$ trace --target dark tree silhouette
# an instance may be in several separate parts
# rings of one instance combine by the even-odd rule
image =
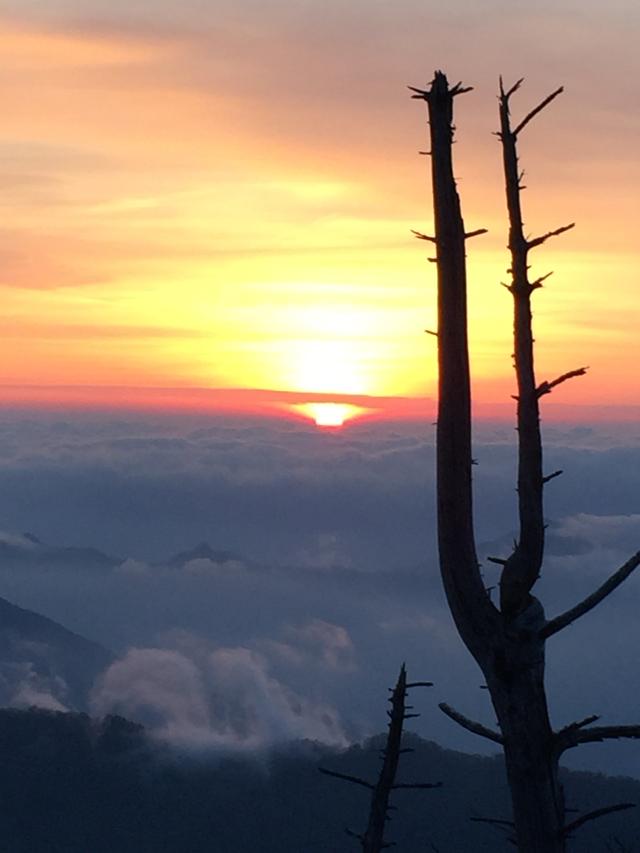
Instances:
[[[533,350],[531,294],[542,286],[545,276],[532,282],[529,278],[529,251],[574,226],[563,226],[531,240],[524,237],[520,202],[521,178],[518,169],[516,141],[529,122],[561,93],[560,88],[546,98],[512,129],[510,118],[510,100],[522,81],[507,90],[500,84],[500,129],[510,227],[511,281],[507,286],[514,298],[514,357],[517,381],[518,483],[519,536],[511,556],[491,559],[502,565],[499,608],[491,601],[481,575],[474,538],[472,505],[471,398],[467,334],[465,240],[480,231],[465,232],[452,165],[453,105],[455,97],[470,90],[460,84],[450,87],[444,74],[437,72],[428,90],[411,88],[415,97],[427,101],[430,129],[435,235],[415,234],[435,244],[438,281],[439,406],[437,428],[437,478],[438,532],[441,573],[449,605],[459,634],[484,673],[501,731],[494,732],[445,705],[440,708],[465,728],[503,745],[513,808],[513,840],[521,853],[564,853],[568,836],[589,820],[632,804],[607,806],[567,822],[562,788],[557,774],[561,752],[578,744],[613,738],[639,738],[640,726],[591,727],[598,717],[589,717],[555,732],[550,723],[544,681],[546,640],[597,605],[640,564],[639,551],[588,598],[564,614],[547,621],[543,607],[531,591],[541,571],[544,549],[543,487],[561,471],[544,476],[538,400],[567,379],[584,374],[586,368],[574,369],[551,381],[536,383]]]
[[[440,786],[440,783],[397,783],[396,778],[400,756],[404,752],[412,752],[410,748],[402,749],[402,734],[405,720],[420,715],[410,712],[412,707],[406,705],[407,690],[415,687],[432,686],[432,682],[407,682],[406,669],[403,663],[395,688],[391,689],[388,732],[382,755],[382,766],[378,779],[375,784],[359,777],[334,771],[321,767],[319,771],[326,775],[364,787],[371,791],[371,797],[368,824],[363,835],[348,829],[345,831],[360,842],[363,853],[380,853],[384,849],[393,846],[393,842],[386,842],[384,837],[386,824],[390,819],[389,811],[396,808],[389,803],[392,792],[401,789],[428,789]]]

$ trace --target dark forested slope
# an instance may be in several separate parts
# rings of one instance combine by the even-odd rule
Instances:
[[[340,753],[306,742],[260,756],[205,754],[180,755],[149,740],[141,727],[116,717],[97,722],[85,715],[0,709],[0,848],[15,853],[235,853],[345,853],[357,851],[357,843],[343,832],[347,826],[359,831],[365,825],[368,790],[319,774],[318,765],[370,778],[377,772],[380,738]],[[470,821],[471,817],[508,818],[506,788],[501,761],[449,751],[410,735],[406,740],[416,751],[403,757],[401,781],[443,781],[441,790],[398,792],[389,836],[404,853],[433,850],[443,853],[499,853],[513,848],[505,842],[500,828]],[[582,811],[623,800],[640,802],[640,782],[581,773],[566,773],[567,803]],[[640,836],[640,816],[634,810],[611,816],[581,829],[572,849],[581,853],[602,853],[613,836],[629,845]]]

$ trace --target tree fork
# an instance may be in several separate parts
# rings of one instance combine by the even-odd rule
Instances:
[[[415,235],[435,243],[438,280],[438,317],[439,393],[437,435],[438,536],[441,574],[447,598],[458,632],[484,673],[502,733],[494,732],[445,705],[442,710],[466,728],[503,744],[512,799],[514,832],[519,853],[563,853],[568,832],[606,812],[599,810],[567,826],[562,789],[558,779],[558,759],[563,750],[582,743],[613,738],[639,738],[640,726],[585,727],[595,720],[589,717],[556,733],[551,729],[544,684],[545,640],[589,611],[619,586],[640,564],[640,552],[636,553],[595,592],[570,610],[547,623],[541,603],[530,593],[541,569],[544,547],[543,486],[560,472],[543,476],[538,399],[569,378],[584,375],[586,367],[567,372],[553,381],[536,385],[532,328],[531,295],[549,275],[528,281],[528,251],[574,226],[564,226],[528,242],[524,234],[520,198],[522,173],[518,169],[516,137],[563,89],[558,89],[542,101],[512,131],[508,103],[523,81],[519,81],[506,92],[500,80],[500,131],[510,228],[511,284],[505,285],[514,298],[514,356],[517,379],[518,481],[520,535],[508,559],[489,558],[502,566],[500,611],[493,605],[485,588],[476,555],[472,506],[471,399],[467,334],[465,248],[465,232],[452,167],[453,99],[469,89],[458,85],[450,88],[443,73],[437,71],[429,89],[410,89],[427,102],[430,128],[435,236]]]
[[[542,510],[543,479],[531,329],[530,294],[526,271],[527,244],[523,239],[515,145],[509,153],[515,171],[515,193],[509,185],[509,203],[514,222],[510,237],[517,330],[516,358],[519,375],[519,421],[521,449],[519,468],[521,539],[503,571],[503,612],[497,610],[487,595],[477,561],[473,527],[471,476],[471,399],[467,335],[465,233],[452,167],[452,138],[453,98],[463,90],[458,86],[450,90],[445,76],[437,71],[429,91],[419,90],[428,107],[431,141],[435,231],[438,272],[438,297],[439,399],[437,444],[438,476],[438,531],[441,571],[448,602],[461,637],[484,672],[501,729],[513,804],[515,832],[520,853],[564,853],[564,813],[562,795],[557,779],[557,757],[544,694],[544,641],[539,633],[545,621],[541,606],[529,594],[540,570],[544,537]]]

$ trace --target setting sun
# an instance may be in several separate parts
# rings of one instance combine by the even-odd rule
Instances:
[[[345,422],[362,415],[366,413],[367,409],[356,405],[339,403],[323,402],[314,402],[292,406],[293,410],[301,413],[306,417],[313,419],[318,427],[323,428],[338,428],[343,426]]]

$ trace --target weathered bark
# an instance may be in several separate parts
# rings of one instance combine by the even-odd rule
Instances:
[[[471,470],[471,400],[467,335],[465,247],[465,233],[452,167],[453,99],[467,89],[458,85],[450,88],[445,76],[437,71],[429,90],[411,89],[427,102],[430,128],[435,229],[435,236],[417,235],[436,244],[438,283],[439,398],[437,436],[438,534],[441,572],[448,603],[460,635],[484,673],[499,724],[500,735],[444,706],[443,710],[465,727],[502,744],[512,797],[515,840],[520,853],[564,853],[567,834],[562,789],[558,779],[558,759],[564,748],[598,737],[581,728],[594,720],[590,719],[556,735],[551,728],[544,685],[545,639],[596,605],[640,564],[639,552],[588,600],[547,624],[541,603],[530,593],[540,573],[544,549],[543,484],[561,472],[544,477],[538,399],[569,378],[584,374],[585,367],[570,372],[553,381],[536,385],[532,329],[531,294],[542,285],[543,278],[530,283],[528,275],[528,252],[573,226],[565,226],[528,241],[523,232],[516,140],[523,127],[563,90],[559,89],[534,108],[513,131],[510,126],[509,99],[521,82],[506,93],[501,84],[500,115],[507,202],[510,224],[511,282],[509,287],[514,299],[514,355],[517,384],[519,538],[509,558],[494,560],[503,565],[500,583],[500,611],[493,605],[485,589],[476,554],[473,526]],[[637,727],[613,727],[599,730],[607,737],[637,737]]]

